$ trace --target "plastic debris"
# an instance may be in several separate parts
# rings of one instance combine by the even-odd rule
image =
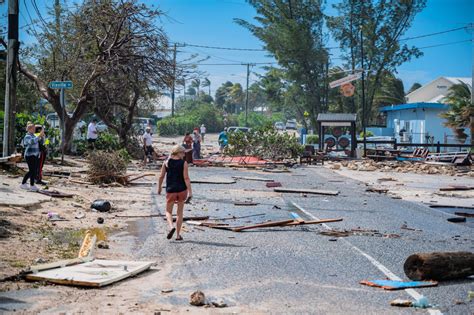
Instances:
[[[432,307],[428,300],[425,296],[422,296],[414,302],[412,304],[413,307],[420,308],[428,308]]]
[[[106,212],[110,211],[111,207],[110,201],[99,199],[97,200],[96,200],[91,204],[91,208],[98,210],[100,212]]]

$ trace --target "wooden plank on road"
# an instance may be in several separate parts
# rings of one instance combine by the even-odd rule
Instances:
[[[301,189],[283,188],[274,188],[275,193],[276,192],[285,193],[302,193],[313,194],[326,195],[330,195],[334,196],[339,194],[339,191],[322,190],[312,189]]]

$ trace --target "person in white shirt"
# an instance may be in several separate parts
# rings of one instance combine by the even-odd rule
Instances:
[[[204,143],[204,140],[206,132],[206,128],[204,124],[202,124],[200,128],[201,140],[202,143]]]
[[[152,145],[152,141],[151,128],[147,127],[142,137],[143,141],[145,155],[144,158],[144,165],[146,165],[147,161],[148,157],[152,160],[154,159],[152,158],[157,158],[157,155]]]
[[[92,149],[96,148],[95,147],[95,143],[98,137],[98,134],[96,126],[98,120],[94,119],[89,123],[88,127],[87,136],[87,140],[89,144],[89,148]]]

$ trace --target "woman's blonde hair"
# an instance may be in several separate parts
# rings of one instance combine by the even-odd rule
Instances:
[[[35,124],[33,124],[33,123],[29,121],[27,124],[26,128],[27,132],[30,128],[35,128]]]
[[[180,153],[185,153],[185,148],[181,145],[177,145],[173,147],[171,151],[171,155],[174,156],[178,155]]]

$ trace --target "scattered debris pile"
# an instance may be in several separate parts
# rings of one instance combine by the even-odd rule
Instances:
[[[474,170],[469,168],[465,169],[461,169],[451,165],[440,165],[420,163],[405,161],[386,161],[378,162],[371,160],[363,160],[361,161],[342,161],[338,163],[333,163],[331,166],[332,169],[340,169],[341,167],[345,167],[351,170],[362,171],[369,171],[394,172],[407,173],[409,172],[421,174],[439,174],[453,176],[461,174],[465,174],[474,178]]]
[[[97,151],[93,151],[88,156],[88,178],[92,183],[96,184],[118,182],[125,185],[124,176],[126,172],[127,166],[127,162],[119,153],[115,152]]]

